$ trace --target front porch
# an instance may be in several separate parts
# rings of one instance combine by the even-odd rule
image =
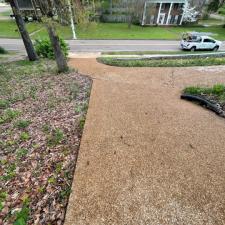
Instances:
[[[155,24],[160,25],[181,25],[183,20],[183,8],[186,2],[186,0],[166,0],[164,1],[154,0],[152,1],[146,1],[144,5],[143,16],[141,25],[153,25]]]

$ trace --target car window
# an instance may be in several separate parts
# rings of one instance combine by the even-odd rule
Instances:
[[[204,39],[203,43],[204,42],[211,43],[215,43],[215,41],[211,39]]]

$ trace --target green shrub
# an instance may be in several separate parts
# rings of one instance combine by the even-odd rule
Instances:
[[[219,8],[218,13],[224,15],[225,15],[225,3],[223,6]]]
[[[213,0],[208,4],[207,11],[210,12],[216,12],[218,10],[220,2],[218,1],[220,0]]]
[[[224,8],[220,8],[218,11],[219,14],[225,15],[225,9]]]
[[[34,44],[35,48],[36,51],[39,56],[44,58],[53,59],[55,58],[53,49],[51,43],[49,39],[43,39],[39,40],[36,40]],[[68,55],[69,48],[67,43],[62,39],[60,37],[60,45],[65,56],[67,57]]]
[[[4,48],[0,46],[0,54],[7,54],[7,52]]]

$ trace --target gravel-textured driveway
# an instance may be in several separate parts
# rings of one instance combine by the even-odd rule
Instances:
[[[211,112],[189,102],[180,100],[180,93],[184,86],[198,84],[209,85],[225,81],[225,67],[179,68],[117,68],[98,64],[95,59],[74,59],[69,62],[82,73],[90,75],[94,79],[90,104],[76,169],[74,182],[67,213],[65,225],[220,225],[225,224],[225,120]]]

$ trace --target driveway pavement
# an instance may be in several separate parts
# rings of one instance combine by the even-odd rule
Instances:
[[[90,75],[93,79],[93,85],[88,113],[79,154],[74,180],[66,217],[65,225],[183,225],[220,225],[225,224],[225,132],[225,120],[211,112],[196,105],[179,99],[181,90],[188,85],[210,85],[221,82],[225,82],[225,67],[167,68],[119,68],[98,64],[95,59],[86,59],[71,59],[70,64],[84,74]]]

